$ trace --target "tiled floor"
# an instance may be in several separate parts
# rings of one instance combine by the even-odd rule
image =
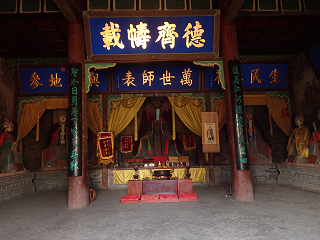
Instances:
[[[8,240],[15,239],[19,240],[64,239],[153,239],[266,239],[320,239],[320,194],[305,191],[275,184],[260,184],[254,186],[255,200],[251,203],[240,203],[233,200],[231,196],[226,197],[227,186],[194,187],[194,192],[198,195],[199,202],[155,203],[127,204],[118,203],[122,196],[127,194],[127,190],[97,190],[97,199],[87,207],[79,210],[70,210],[67,206],[67,191],[56,191],[36,192],[5,203],[0,204],[0,239]]]

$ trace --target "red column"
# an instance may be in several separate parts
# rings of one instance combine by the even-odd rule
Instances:
[[[231,153],[231,172],[233,189],[233,193],[234,199],[240,202],[252,202],[254,198],[253,195],[253,188],[250,170],[237,170],[236,162],[235,145],[234,141],[235,137],[233,123],[233,118],[236,117],[232,115],[231,100],[231,92],[229,80],[228,63],[229,60],[239,60],[237,45],[236,31],[235,27],[234,22],[228,22],[221,20],[221,39],[224,68],[225,79],[226,89],[224,92],[224,98],[226,103],[227,111],[227,122],[229,145]]]
[[[87,142],[87,100],[85,90],[84,68],[85,52],[85,45],[82,21],[80,20],[77,22],[68,22],[68,63],[82,63],[82,108],[80,105],[78,109],[82,114],[82,176],[68,178],[68,207],[72,209],[77,209],[85,207],[89,205],[88,173]],[[71,151],[72,146],[69,146],[68,151]]]

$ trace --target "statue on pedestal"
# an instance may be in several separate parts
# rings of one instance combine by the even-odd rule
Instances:
[[[313,123],[313,126],[314,130],[311,136],[311,138],[309,144],[309,155],[313,155],[317,156],[317,158],[316,163],[320,163],[320,129],[319,125],[320,125],[319,123],[317,128],[316,123]],[[318,123],[320,120],[320,109],[318,109],[317,111],[317,115]]]
[[[17,143],[14,138],[14,136],[10,133],[13,131],[14,127],[13,123],[9,120],[5,120],[4,123],[4,128],[5,128],[4,132],[0,134],[0,151],[2,156],[1,163],[1,168],[2,172],[11,172],[24,170],[22,159],[22,155],[17,150]]]
[[[245,110],[246,116],[245,123],[246,121],[248,152],[250,156],[254,156],[256,157],[250,161],[254,161],[252,160],[260,161],[271,161],[272,158],[271,149],[270,147],[264,139],[263,134],[258,125],[255,121],[254,116],[253,107],[251,106],[246,106]]]
[[[42,151],[42,168],[55,167],[67,167],[68,152],[67,149],[67,126],[66,128],[67,120],[67,114],[66,110],[59,110],[58,114],[59,118],[59,122],[53,125],[50,132],[52,133],[50,137],[51,137],[51,139],[48,147]]]
[[[289,139],[287,147],[288,155],[295,155],[294,162],[299,162],[303,163],[307,162],[309,155],[309,150],[310,132],[308,128],[303,125],[304,120],[304,116],[302,112],[296,116],[295,121],[297,128],[295,128]]]

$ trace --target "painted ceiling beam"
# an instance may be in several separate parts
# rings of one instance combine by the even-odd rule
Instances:
[[[79,18],[77,17],[80,15],[80,11],[75,1],[76,0],[54,0],[54,1],[68,22],[78,22]]]
[[[221,15],[225,18],[222,20],[229,21],[233,21],[236,17],[242,6],[245,0],[226,0],[223,5],[221,12]]]

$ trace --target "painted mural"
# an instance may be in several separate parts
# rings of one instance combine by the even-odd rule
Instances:
[[[317,110],[320,109],[320,79],[317,78],[313,70],[310,65],[306,65],[302,72],[302,78],[299,82],[295,81],[294,84],[295,106],[295,113],[303,113],[305,117],[304,121],[304,125],[310,129],[310,131],[315,131],[313,123],[317,126],[319,124],[317,118]]]

